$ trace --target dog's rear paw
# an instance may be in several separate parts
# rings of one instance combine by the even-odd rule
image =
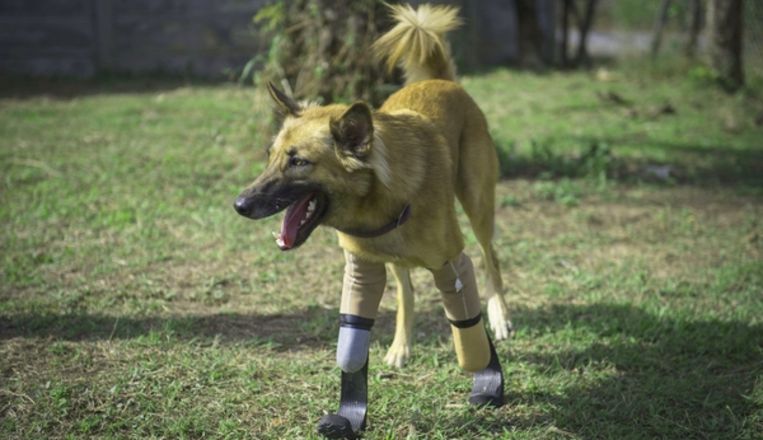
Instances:
[[[491,328],[493,332],[494,336],[496,340],[503,340],[508,339],[512,336],[513,332],[513,326],[511,320],[506,320],[502,322],[497,325],[493,323],[493,320],[491,320]]]
[[[509,339],[513,333],[513,325],[508,315],[508,312],[501,298],[497,296],[493,296],[488,302],[487,307],[488,317],[492,331],[496,340],[502,340]]]
[[[393,341],[392,345],[389,348],[385,357],[385,362],[389,365],[393,367],[400,368],[406,363],[410,356],[410,346],[406,344],[398,344]]]

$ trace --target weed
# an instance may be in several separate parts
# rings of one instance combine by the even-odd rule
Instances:
[[[578,182],[565,178],[558,181],[540,181],[536,183],[534,187],[535,191],[541,198],[558,202],[566,206],[576,206],[580,201],[582,194],[582,190]]]

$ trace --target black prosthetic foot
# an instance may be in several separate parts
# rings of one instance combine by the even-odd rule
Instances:
[[[328,438],[337,439],[357,439],[365,428],[367,407],[367,384],[368,360],[362,369],[353,373],[342,372],[340,406],[336,414],[331,414],[321,417],[317,427],[318,433]]]
[[[503,376],[502,370],[494,345],[488,337],[488,341],[490,348],[490,360],[488,366],[484,369],[477,372],[474,375],[473,385],[469,400],[469,403],[475,405],[485,405],[495,407],[499,407],[503,405],[504,401]]]

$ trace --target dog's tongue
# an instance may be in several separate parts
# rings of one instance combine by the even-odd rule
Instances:
[[[312,194],[290,205],[287,209],[281,228],[278,244],[281,249],[290,249],[294,246],[301,221],[305,218],[307,209],[312,196]]]

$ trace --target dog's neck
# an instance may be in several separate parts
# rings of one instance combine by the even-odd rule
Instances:
[[[375,175],[377,185],[373,185],[372,192],[375,188],[379,192],[375,195],[385,197],[383,193],[385,189],[393,198],[406,200],[410,200],[418,192],[423,180],[423,171],[426,166],[425,158],[422,151],[411,147],[412,138],[409,134],[410,129],[409,125],[412,112],[404,112],[400,114],[393,114],[377,112],[374,115],[374,142],[369,164]]]
[[[359,228],[337,228],[340,232],[354,237],[363,238],[374,238],[379,237],[403,225],[410,218],[411,212],[411,205],[407,203],[397,217],[393,219],[388,223],[378,228],[373,229]]]
[[[406,221],[412,212],[411,205],[415,205],[416,197],[420,197],[419,191],[426,171],[426,161],[422,151],[412,148],[410,140],[406,135],[409,131],[410,115],[393,115],[377,112],[374,115],[374,133],[371,154],[367,161],[369,169],[361,171],[370,173],[370,181],[365,195],[353,201],[352,210],[354,214],[349,224],[335,226],[339,230],[355,236],[372,235],[381,235],[394,229]],[[376,213],[370,218],[366,213]]]

